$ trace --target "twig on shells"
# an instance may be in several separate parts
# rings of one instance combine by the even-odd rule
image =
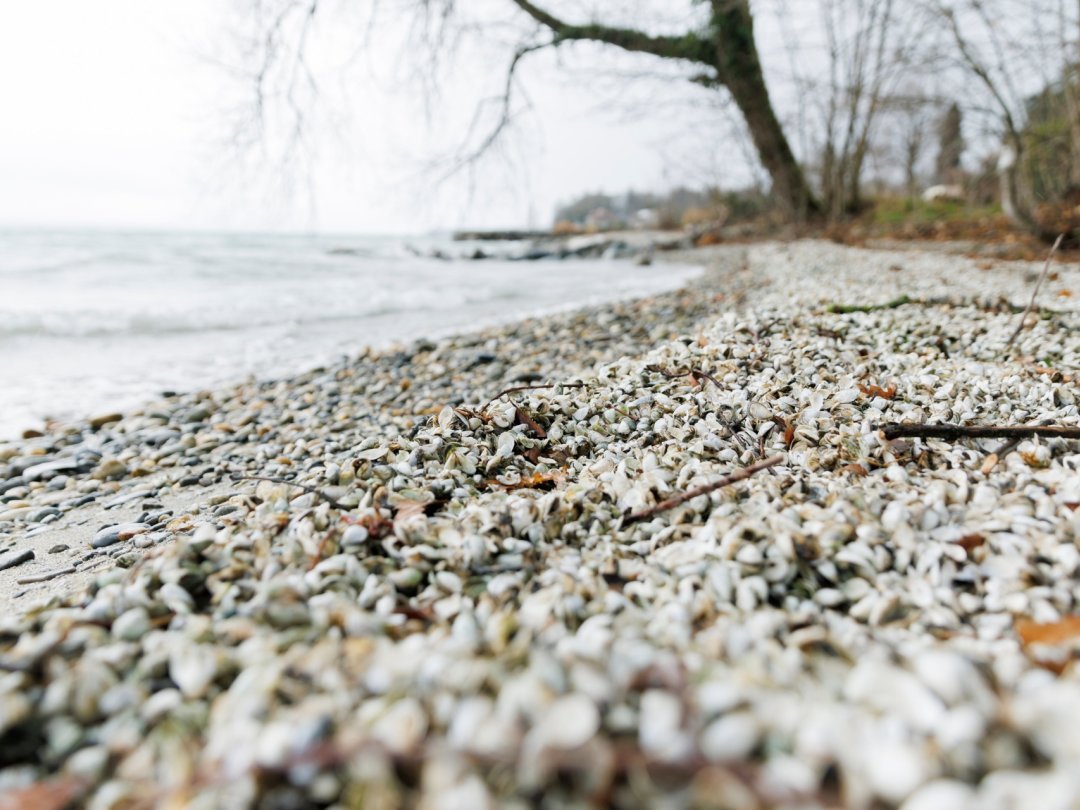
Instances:
[[[532,390],[563,388],[581,388],[587,385],[583,382],[570,383],[555,383],[517,386],[505,389],[501,391],[484,404],[476,413],[483,414],[492,404],[505,395]]]
[[[1051,262],[1064,237],[1064,233],[1058,235],[1046,258],[1043,269],[1034,287],[1031,298],[1020,318],[1015,331],[1006,343],[1006,348],[1010,348],[1024,328],[1028,316],[1034,307],[1038,293],[1044,280],[1048,275]]]
[[[946,440],[956,440],[968,438],[1022,438],[1030,436],[1042,436],[1054,438],[1080,439],[1080,427],[1071,427],[1050,425],[968,426],[948,424],[910,424],[890,423],[878,427],[884,434],[887,440],[908,437],[935,438]]]
[[[230,476],[232,480],[240,480],[263,481],[294,487],[315,495],[323,500],[332,507],[347,512],[350,508],[318,488],[281,478],[255,475],[243,475],[234,473]]]
[[[894,309],[912,303],[923,303],[922,301],[918,301],[905,294],[893,300],[881,304],[861,305],[855,305],[831,304],[827,306],[825,311],[831,314],[867,313],[880,310]]]
[[[718,381],[710,374],[700,369],[691,367],[683,368],[679,368],[672,371],[657,365],[646,366],[646,370],[655,372],[669,379],[674,379],[688,376],[696,385],[701,385],[701,379],[705,379],[711,382],[720,389],[722,387]]]
[[[778,454],[736,471],[721,479],[685,492],[660,502],[652,507],[630,515],[626,519],[627,524],[650,518],[659,513],[667,511],[699,496],[707,494],[729,485],[749,478],[763,470],[781,463],[784,459],[783,454]]]

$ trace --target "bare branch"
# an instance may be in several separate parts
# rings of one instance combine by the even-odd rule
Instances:
[[[511,0],[515,5],[536,21],[554,33],[556,42],[587,40],[605,43],[633,52],[645,53],[667,58],[674,58],[715,67],[718,57],[714,44],[694,33],[688,33],[682,36],[652,36],[638,30],[604,25],[599,23],[573,24],[564,21],[528,0]]]

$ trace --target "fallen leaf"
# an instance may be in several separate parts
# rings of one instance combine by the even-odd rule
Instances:
[[[1015,621],[1015,627],[1018,637],[1025,646],[1033,644],[1058,645],[1080,639],[1080,616],[1073,615],[1054,622],[1039,623],[1029,619],[1020,618]]]
[[[957,545],[961,546],[965,551],[970,552],[974,549],[986,544],[986,536],[976,533],[972,533],[964,536],[955,541]]]
[[[544,473],[535,473],[527,478],[523,478],[516,482],[509,482],[491,478],[487,483],[491,486],[496,486],[511,491],[519,489],[551,489],[566,480],[566,473],[562,470],[554,470]]]
[[[361,526],[367,530],[370,537],[376,540],[382,539],[392,534],[394,526],[393,522],[377,514],[368,514],[358,518],[347,515],[341,519],[347,524]]]
[[[34,783],[25,787],[0,793],[0,810],[63,810],[73,804],[87,788],[86,780],[75,777],[65,777]]]
[[[852,463],[841,468],[840,472],[847,473],[862,477],[869,475],[868,471],[862,464],[856,463]]]
[[[1057,292],[1057,296],[1067,298],[1072,297],[1073,293],[1069,289],[1064,289]]]
[[[525,425],[539,438],[543,440],[547,436],[546,432],[528,413],[519,406],[515,405],[515,414],[517,423]]]
[[[1030,451],[1024,451],[1019,454],[1020,456],[1028,466],[1035,468],[1044,468],[1049,466],[1049,461],[1041,458],[1034,452]]]
[[[891,384],[884,388],[874,384],[865,385],[859,384],[858,388],[863,395],[873,398],[879,397],[889,400],[895,399],[897,389],[895,384]]]

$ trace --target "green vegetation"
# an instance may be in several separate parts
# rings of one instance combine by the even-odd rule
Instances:
[[[882,197],[874,201],[872,212],[872,224],[894,226],[910,223],[967,222],[984,218],[997,217],[1003,213],[999,204],[973,206],[961,200],[940,199],[931,201],[901,197]]]

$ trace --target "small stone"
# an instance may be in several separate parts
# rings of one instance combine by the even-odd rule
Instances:
[[[36,554],[31,550],[25,550],[21,551],[15,551],[4,554],[0,554],[0,570],[5,570],[17,566],[34,559]]]
[[[54,518],[63,515],[62,510],[54,507],[48,507],[29,513],[26,517],[27,522],[32,523],[40,523],[45,521],[49,518]]]
[[[150,530],[150,526],[144,523],[125,523],[103,528],[96,533],[91,542],[92,548],[103,548],[131,538],[139,534]]]
[[[93,429],[97,430],[108,424],[119,421],[124,417],[119,413],[110,413],[90,418],[89,423]]]
[[[117,480],[121,479],[127,475],[129,471],[126,465],[116,459],[108,459],[103,461],[93,473],[92,478],[96,480]]]

